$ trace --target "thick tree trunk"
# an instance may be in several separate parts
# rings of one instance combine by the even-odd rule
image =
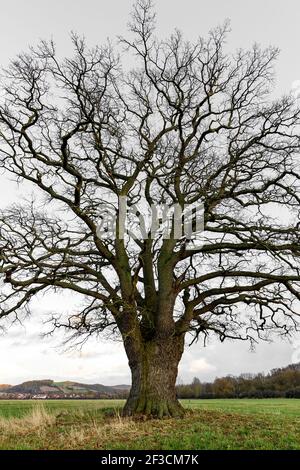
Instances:
[[[168,339],[152,340],[144,343],[140,357],[129,357],[129,363],[132,374],[132,387],[123,412],[125,416],[140,415],[146,415],[161,418],[165,416],[174,417],[182,417],[185,411],[177,399],[175,386],[178,370],[178,365],[183,352],[184,342],[183,338],[173,337]]]

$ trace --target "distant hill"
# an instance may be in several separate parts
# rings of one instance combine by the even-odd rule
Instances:
[[[68,381],[60,382],[55,382],[49,379],[45,380],[40,380],[28,381],[21,384],[12,386],[8,385],[1,386],[1,393],[12,395],[16,394],[33,395],[47,395],[50,399],[52,396],[56,398],[71,397],[75,398],[79,397],[88,398],[117,398],[126,395],[130,389],[129,385],[106,386],[101,384],[86,384]]]

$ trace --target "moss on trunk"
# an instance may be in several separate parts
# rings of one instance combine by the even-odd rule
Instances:
[[[180,417],[184,415],[184,410],[177,398],[175,388],[178,370],[178,365],[182,355],[183,349],[183,338],[173,337],[168,339],[152,340],[144,343],[141,357],[128,359],[132,374],[132,385],[129,397],[125,405],[123,413],[127,416],[140,415],[146,415],[150,417]]]

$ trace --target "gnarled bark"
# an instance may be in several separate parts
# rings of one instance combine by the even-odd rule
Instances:
[[[153,339],[144,343],[139,357],[129,357],[129,363],[132,374],[132,386],[129,397],[125,405],[123,412],[124,416],[140,415],[144,415],[161,418],[164,417],[182,417],[185,411],[177,399],[175,386],[178,370],[178,365],[183,352],[184,339],[180,337],[172,337],[165,339]]]

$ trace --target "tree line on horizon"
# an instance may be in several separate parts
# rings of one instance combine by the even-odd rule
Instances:
[[[222,398],[278,398],[282,397],[287,398],[300,398],[300,362],[296,364],[291,364],[286,367],[272,369],[268,374],[262,373],[244,373],[237,376],[229,375],[222,377],[218,377],[212,382],[202,382],[196,376],[190,384],[181,384],[177,385],[177,392],[178,398],[186,399],[191,398],[199,399]]]

